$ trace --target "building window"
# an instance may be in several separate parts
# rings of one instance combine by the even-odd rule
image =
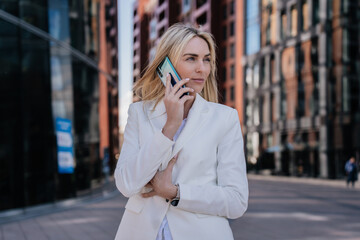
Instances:
[[[312,17],[312,24],[315,25],[319,23],[320,19],[320,17],[319,0],[313,0],[313,4]]]
[[[230,72],[232,81],[235,77],[235,67],[233,63],[230,67]]]
[[[182,3],[182,12],[183,14],[189,12],[191,8],[190,0],[183,0]]]
[[[350,0],[342,0],[341,3],[341,10],[342,14],[348,14],[349,12]]]
[[[234,36],[235,29],[235,25],[233,21],[230,23],[230,36]]]
[[[296,36],[297,34],[298,13],[296,6],[297,5],[295,5],[291,7],[291,22],[290,27],[291,25],[291,32],[290,30],[291,36]]]
[[[150,40],[152,40],[156,39],[156,37],[157,33],[156,35],[157,30],[156,29],[157,21],[155,18],[151,20],[150,23]]]
[[[165,10],[163,11],[159,14],[159,22],[161,22],[165,17]]]
[[[197,20],[196,20],[199,25],[205,25],[207,22],[207,14],[205,11],[202,15],[197,18]]]
[[[253,80],[254,86],[254,88],[258,88],[260,83],[259,80],[259,65],[257,61],[254,65],[253,75],[254,81]]]
[[[235,1],[231,1],[230,4],[230,15],[233,15],[235,11]]]
[[[273,83],[275,83],[276,80],[275,75],[275,56],[272,54],[270,58],[270,72],[269,70],[270,74],[269,73],[270,80],[270,84]]]
[[[260,86],[264,84],[265,74],[265,63],[264,58],[260,58],[262,59],[259,59],[259,84]],[[255,67],[257,64],[256,62],[256,64]]]
[[[287,33],[287,16],[286,11],[282,11],[281,14],[281,38],[282,40],[286,39]]]
[[[223,5],[222,9],[223,13],[223,20],[226,20],[227,18],[227,5],[225,5],[227,4]]]
[[[226,90],[225,87],[222,91],[222,96],[224,104],[226,101]]]
[[[252,70],[249,66],[247,67],[246,68],[246,75],[245,79],[246,87],[247,90],[252,87]]]
[[[271,92],[270,97],[270,112],[269,110],[270,117],[270,121],[272,122],[276,122],[277,119],[275,118],[276,114],[274,114],[276,110],[276,106],[275,95],[273,92]],[[273,144],[269,145],[269,146],[273,146],[271,145]]]
[[[159,31],[159,32],[158,36],[161,37],[165,31],[165,27],[162,27]]]
[[[253,122],[255,126],[258,126],[260,123],[260,117],[259,104],[259,100],[257,97],[254,101],[254,109],[253,116],[254,114],[253,121],[255,122]]]
[[[133,14],[134,18],[137,14],[137,9],[135,9]]]
[[[298,104],[296,108],[296,114],[297,118],[303,117],[305,114],[305,87],[303,82],[300,78],[298,81]]]
[[[227,79],[227,70],[225,66],[223,69],[223,78],[222,79],[224,83]]]
[[[314,83],[314,86],[313,91],[311,95],[310,102],[310,107],[311,115],[314,116],[318,114],[319,108],[319,79],[318,72],[319,74],[318,67],[318,40],[317,38],[313,38],[311,44],[311,57],[312,71],[312,75]]]
[[[309,25],[308,20],[309,19],[308,12],[308,7],[307,0],[303,0],[302,3],[302,19],[301,17],[302,23],[301,21],[302,27],[302,31],[304,31],[308,30]]]
[[[246,100],[246,108],[245,112],[246,118],[246,124],[247,126],[251,126],[252,124],[251,125],[252,121],[252,115],[253,117],[252,110],[252,106],[250,100]]]
[[[223,27],[223,40],[226,40],[227,38],[227,27],[225,24]]]
[[[349,52],[350,43],[349,38],[349,32],[348,28],[343,28],[342,43],[342,58],[345,63],[348,63],[350,61]]]
[[[225,45],[223,48],[223,60],[225,61],[227,57],[227,48]]]
[[[196,0],[196,8],[199,8],[207,2],[206,0]]]
[[[349,78],[347,76],[343,76],[342,81],[342,111],[345,112],[345,113],[350,111],[351,102],[350,85]]]
[[[235,43],[231,43],[230,48],[230,57],[233,58],[234,58],[235,54]]]
[[[260,102],[259,109],[259,120],[260,118],[259,122],[262,123],[266,123],[268,122],[266,117],[267,107],[265,100],[265,98],[263,94],[261,97],[260,95],[260,99],[259,104]]]
[[[265,7],[265,8],[263,11],[263,20],[262,18],[263,24],[267,25],[266,26],[265,31],[265,45],[266,45],[270,44],[271,38],[271,34],[272,10],[272,1],[269,1]]]
[[[235,97],[235,91],[234,86],[231,86],[230,91],[230,95],[231,101],[234,101]]]

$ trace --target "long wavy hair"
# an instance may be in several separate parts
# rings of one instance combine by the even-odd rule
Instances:
[[[215,48],[216,48],[213,36],[209,33],[202,31],[199,29],[179,23],[173,25],[164,33],[159,42],[156,50],[156,54],[153,61],[148,65],[143,75],[135,84],[133,89],[137,98],[142,101],[155,101],[155,107],[165,95],[165,87],[160,79],[157,75],[156,70],[157,67],[167,55],[176,68],[182,53],[185,47],[192,38],[198,37],[206,41],[210,51],[210,55],[211,63],[210,61],[211,70],[209,75],[205,82],[204,87],[200,95],[208,101],[218,103],[218,93],[216,77],[216,63]]]

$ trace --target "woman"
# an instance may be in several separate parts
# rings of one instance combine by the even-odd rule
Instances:
[[[214,40],[210,34],[181,24],[175,24],[166,31],[158,44],[156,56],[134,88],[141,101],[131,104],[120,157],[115,172],[116,184],[121,193],[129,199],[115,239],[172,239],[176,240],[181,239],[234,239],[227,218],[239,218],[247,210],[248,188],[243,148],[243,141],[237,111],[233,109],[217,103],[217,93]],[[169,57],[182,79],[175,86],[171,88],[169,75],[165,87],[156,73],[156,68],[165,56]],[[185,92],[190,94],[181,97]]]

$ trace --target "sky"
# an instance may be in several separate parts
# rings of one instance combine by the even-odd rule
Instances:
[[[127,111],[129,106],[132,101],[132,97],[133,67],[133,61],[132,57],[133,49],[132,43],[133,35],[132,28],[133,30],[133,19],[132,17],[134,0],[120,0],[118,6],[118,17],[119,35],[118,40],[119,52],[118,57],[119,55],[119,108],[120,112],[119,119],[120,133],[123,133],[125,126],[127,118]]]

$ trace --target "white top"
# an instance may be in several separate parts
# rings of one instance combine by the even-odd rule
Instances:
[[[171,240],[173,239],[169,228],[168,223],[166,216],[165,216],[162,222],[157,235],[156,240]],[[174,136],[173,141],[176,141],[181,132],[185,125],[187,119],[185,118],[182,122],[181,126],[179,128]]]

